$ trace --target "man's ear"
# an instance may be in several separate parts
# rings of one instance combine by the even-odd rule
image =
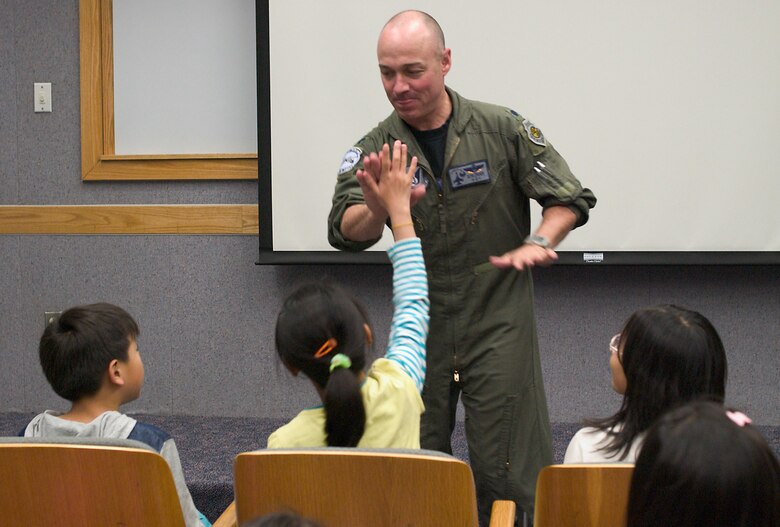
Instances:
[[[125,383],[122,373],[122,369],[121,364],[116,358],[109,363],[108,370],[109,383],[119,386],[123,386]]]
[[[441,65],[441,70],[444,77],[450,70],[452,65],[451,58],[451,48],[445,48],[442,54]]]
[[[363,325],[366,337],[366,341],[367,345],[371,346],[373,343],[373,335],[372,331],[370,327],[367,323],[364,323]]]

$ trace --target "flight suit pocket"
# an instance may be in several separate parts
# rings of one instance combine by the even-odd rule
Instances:
[[[538,470],[545,464],[550,464],[549,445],[546,449],[545,444],[549,442],[549,436],[544,433],[543,424],[539,422],[538,404],[545,404],[537,398],[537,389],[532,383],[520,391],[507,396],[501,424],[500,451],[501,459],[497,460],[496,471],[501,474],[505,496],[533,496]]]
[[[498,465],[496,466],[498,476],[504,479],[511,468],[511,457],[515,424],[516,403],[518,396],[517,394],[511,394],[507,396],[501,420],[501,430],[499,440],[499,457],[496,461]],[[506,496],[509,488],[503,488],[504,494]]]
[[[501,255],[521,245],[523,238],[523,219],[526,215],[527,202],[510,176],[506,162],[500,162],[493,168],[491,185],[471,201],[470,208],[462,212],[465,232],[465,243],[468,251],[470,267],[477,276],[490,270],[488,257]]]
[[[489,261],[478,264],[473,267],[473,274],[478,276],[498,270],[498,268]]]

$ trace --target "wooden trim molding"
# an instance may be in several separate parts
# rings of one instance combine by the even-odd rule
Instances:
[[[0,206],[0,234],[210,234],[229,234],[258,235],[258,206],[251,204],[234,205],[216,204],[199,205],[42,205]]]
[[[256,154],[222,154],[198,156],[179,156],[175,154],[168,156],[115,156],[114,129],[113,38],[112,0],[79,0],[80,31],[80,82],[82,159],[82,180],[88,181],[105,180],[195,180],[258,179],[258,160]]]

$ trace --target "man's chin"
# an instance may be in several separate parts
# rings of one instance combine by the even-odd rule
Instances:
[[[409,122],[414,120],[417,114],[417,113],[414,109],[406,107],[400,107],[394,104],[394,108],[397,114],[405,121]]]

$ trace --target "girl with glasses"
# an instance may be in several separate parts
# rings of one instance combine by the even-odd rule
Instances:
[[[721,339],[709,320],[697,312],[675,305],[661,305],[636,311],[627,321],[621,333],[615,336],[610,343],[610,365],[613,389],[624,396],[620,409],[610,417],[586,420],[586,427],[577,432],[567,448],[563,463],[635,462],[644,433],[660,415],[672,408],[695,399],[706,398],[723,403],[727,371],[727,360]]]

